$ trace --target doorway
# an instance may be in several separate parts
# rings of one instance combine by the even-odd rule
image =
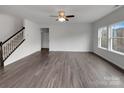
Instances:
[[[44,53],[49,53],[49,28],[41,28],[41,52]]]

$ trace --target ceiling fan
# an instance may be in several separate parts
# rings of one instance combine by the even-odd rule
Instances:
[[[72,18],[76,16],[74,15],[65,15],[65,11],[61,10],[62,11],[58,11],[58,16],[49,16],[52,17],[56,17],[57,18],[56,21],[64,22],[65,21],[69,21],[69,18]]]

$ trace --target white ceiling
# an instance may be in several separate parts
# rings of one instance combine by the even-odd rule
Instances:
[[[65,6],[61,5],[20,5],[22,6],[16,5],[17,6],[13,5],[4,6],[6,5],[2,6],[0,6],[0,11],[2,12],[11,14],[19,16],[23,18],[25,18],[36,22],[40,24],[49,24],[58,23],[55,20],[55,18],[51,18],[50,15],[57,15],[57,12],[60,10],[64,10],[66,13],[66,15],[71,14],[75,15],[76,16],[75,18],[71,18],[69,22],[70,23],[91,23],[101,18],[106,15],[115,10],[114,5],[63,5]]]

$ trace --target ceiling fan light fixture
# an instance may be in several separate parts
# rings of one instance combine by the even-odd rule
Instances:
[[[58,15],[56,16],[50,16],[52,17],[56,17],[56,21],[62,22],[69,21],[69,18],[72,18],[76,16],[74,15],[65,15],[65,13],[62,9],[61,11],[58,11]]]
[[[57,19],[59,20],[58,21],[62,22],[66,21],[65,18],[61,17]]]

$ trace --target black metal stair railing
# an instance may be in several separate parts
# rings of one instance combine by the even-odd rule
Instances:
[[[7,39],[3,42],[0,42],[0,67],[4,67],[4,63],[5,61],[17,48],[25,41],[24,36],[24,31],[25,27],[23,27],[23,28],[13,35]]]

